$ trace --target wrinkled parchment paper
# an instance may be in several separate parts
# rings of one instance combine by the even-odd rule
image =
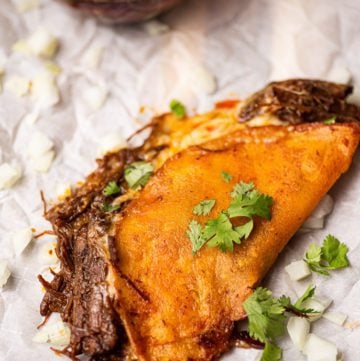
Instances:
[[[39,230],[49,228],[42,218],[42,206],[38,190],[43,189],[47,198],[53,197],[58,183],[73,183],[83,178],[95,165],[96,151],[100,137],[119,130],[126,137],[144,122],[139,113],[139,106],[148,105],[157,111],[166,110],[169,99],[176,97],[185,102],[190,109],[205,109],[215,100],[236,96],[242,97],[260,88],[270,80],[296,76],[325,78],[335,81],[338,74],[347,70],[351,73],[354,84],[360,86],[360,2],[353,0],[323,0],[319,1],[287,0],[208,0],[190,1],[161,18],[172,28],[169,32],[155,36],[148,35],[141,26],[110,28],[75,13],[54,0],[42,0],[40,9],[19,15],[10,0],[1,0],[0,5],[0,60],[4,63],[7,75],[26,74],[32,71],[20,55],[11,53],[11,45],[19,39],[26,37],[41,24],[60,38],[61,49],[55,61],[64,69],[59,78],[62,102],[44,113],[36,124],[30,125],[22,121],[23,116],[33,107],[27,98],[18,98],[5,91],[0,95],[0,163],[17,159],[24,171],[24,176],[15,188],[0,192],[0,259],[9,259],[12,275],[8,283],[0,293],[0,361],[59,360],[46,345],[34,344],[31,340],[41,319],[38,313],[42,292],[36,277],[46,267],[37,259],[42,245],[52,237],[44,237],[33,242],[19,258],[15,258],[10,234],[17,229],[32,226]],[[334,212],[327,219],[325,229],[294,237],[264,282],[277,296],[286,293],[294,299],[305,285],[291,283],[283,269],[290,261],[300,259],[310,242],[320,242],[327,233],[333,233],[349,245],[351,268],[335,272],[328,278],[313,276],[319,294],[334,299],[330,310],[348,314],[348,328],[339,327],[323,319],[313,325],[313,332],[336,343],[347,361],[360,361],[360,329],[349,329],[350,326],[360,325],[360,238],[358,229],[360,209],[360,158],[358,154],[350,171],[344,175],[331,192],[335,202]],[[55,141],[57,157],[48,174],[36,174],[30,169],[26,152],[31,134],[39,129]],[[92,82],[104,84],[110,93],[104,108],[92,112],[81,97],[82,91]],[[217,91],[212,95],[208,95],[192,81],[193,63],[206,67],[217,78]],[[83,67],[80,60],[85,50],[92,46],[102,46],[104,50],[98,71]],[[257,360],[260,352],[252,350],[237,350],[225,356],[226,360]],[[285,361],[305,360],[286,337],[282,344]]]

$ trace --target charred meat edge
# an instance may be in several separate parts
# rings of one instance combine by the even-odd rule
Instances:
[[[69,324],[71,331],[71,342],[61,353],[76,361],[77,355],[84,354],[90,356],[92,361],[116,361],[132,359],[126,335],[120,319],[113,306],[114,302],[110,295],[106,279],[110,264],[116,262],[116,252],[109,237],[110,244],[103,244],[98,240],[106,238],[114,214],[104,212],[103,207],[105,197],[102,192],[105,186],[112,180],[121,185],[122,193],[126,193],[127,189],[123,175],[124,166],[135,161],[154,158],[166,145],[159,146],[157,139],[162,132],[161,117],[154,119],[150,125],[152,132],[141,148],[125,149],[108,155],[97,161],[99,168],[86,178],[84,184],[76,189],[70,197],[45,212],[45,218],[51,223],[57,239],[56,253],[61,263],[61,268],[50,283],[38,276],[46,291],[40,306],[40,314],[46,318],[54,312],[59,313],[63,321]],[[337,84],[315,80],[296,79],[272,83],[246,100],[241,107],[239,114],[239,122],[247,122],[255,117],[267,114],[274,115],[285,122],[295,124],[306,122],[323,121],[335,116],[338,122],[360,121],[360,106],[346,103],[345,99],[353,91],[351,86]],[[242,333],[229,338],[228,347],[245,343],[254,347],[263,346]],[[211,345],[218,336],[215,331],[199,336],[199,344]],[[126,206],[125,202],[116,212],[120,212]]]

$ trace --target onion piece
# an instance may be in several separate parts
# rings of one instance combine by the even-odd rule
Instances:
[[[125,139],[120,132],[115,132],[107,135],[101,138],[99,142],[98,151],[98,156],[102,156],[110,152],[114,152],[127,147],[127,143]]]
[[[10,188],[15,185],[17,181],[21,178],[22,174],[20,167],[12,165],[8,163],[4,163],[0,165],[0,190]]]
[[[310,331],[310,322],[304,317],[290,317],[287,324],[287,329],[290,337],[294,345],[301,351],[303,350],[307,337]]]
[[[161,22],[158,20],[150,20],[143,24],[142,26],[144,30],[148,35],[153,36],[160,35],[168,32],[170,29],[169,25],[166,24]]]
[[[81,60],[82,65],[83,65],[92,69],[97,69],[101,60],[102,55],[103,51],[103,47],[93,45],[93,46],[86,50],[86,51]]]
[[[347,319],[347,315],[340,313],[331,312],[327,312],[323,314],[323,318],[324,318],[340,326],[342,326],[346,320]]]
[[[85,89],[82,94],[83,99],[92,110],[97,110],[101,108],[104,104],[106,100],[108,95],[108,91],[104,88],[100,86],[93,85]]]
[[[336,345],[314,334],[310,333],[308,336],[303,349],[304,354],[308,357],[308,361],[337,361],[337,357],[338,353]]]
[[[311,271],[307,263],[302,260],[301,260],[290,263],[287,267],[286,265],[285,270],[288,274],[291,280],[296,281],[302,280],[303,279],[311,275]]]
[[[71,185],[63,183],[61,183],[56,186],[56,196],[59,200],[63,200],[71,196],[72,192]]]
[[[333,198],[328,194],[326,194],[322,199],[314,211],[313,211],[311,216],[315,218],[322,218],[328,215],[333,211],[334,203]]]
[[[32,97],[34,101],[39,109],[45,109],[53,106],[57,104],[60,99],[59,90],[56,83],[55,76],[49,70],[40,74],[33,79],[32,84]]]
[[[352,104],[359,105],[360,105],[360,88],[354,86],[353,93],[349,95],[346,99],[347,102]]]
[[[38,8],[39,6],[39,0],[12,0],[15,4],[15,6],[18,12],[20,13],[24,13]]]
[[[39,255],[39,259],[41,263],[47,265],[51,265],[56,264],[59,260],[56,254],[56,249],[57,243],[55,242],[49,242],[45,244],[44,244],[41,249]]]
[[[52,58],[58,50],[59,44],[57,39],[49,32],[44,28],[39,28],[33,33],[27,41],[28,46],[32,54],[46,58]]]
[[[6,81],[5,86],[5,88],[13,94],[18,97],[22,97],[28,94],[30,87],[31,83],[29,79],[18,75],[14,75]]]
[[[194,63],[189,66],[188,75],[189,81],[195,89],[197,91],[201,93],[210,94],[215,93],[217,86],[215,77],[212,75],[204,65]]]
[[[323,198],[318,205],[311,215],[304,223],[300,229],[300,233],[301,233],[312,230],[313,229],[322,229],[324,226],[325,216],[329,215],[332,211],[333,210],[334,202],[331,196],[327,194]]]
[[[28,149],[28,153],[30,157],[35,158],[39,157],[43,155],[49,151],[54,147],[54,143],[53,142],[48,136],[41,132],[37,131],[32,136],[29,145]]]
[[[4,260],[0,260],[0,289],[6,284],[11,274],[11,273],[8,267],[8,262]]]
[[[26,228],[21,230],[20,230],[13,234],[12,240],[15,252],[16,257],[19,257],[31,241],[33,238],[33,233],[31,228]]]
[[[332,302],[332,300],[323,297],[317,296],[315,296],[311,298],[304,302],[303,307],[303,308],[308,309],[312,309],[318,313],[314,314],[310,314],[308,315],[308,319],[312,322],[317,320],[321,317],[325,310],[329,307]]]
[[[43,154],[36,157],[37,158],[32,158],[31,162],[33,170],[37,171],[35,172],[45,173],[49,170],[55,157],[55,152],[54,150],[50,150]]]
[[[39,110],[35,109],[34,110],[24,116],[22,120],[25,123],[29,125],[32,125],[36,123],[40,116]]]
[[[70,329],[66,324],[59,320],[58,322],[48,325],[43,326],[40,331],[36,333],[32,340],[33,342],[40,343],[48,343],[55,346],[63,347],[67,346],[70,342],[70,337],[71,333]]]

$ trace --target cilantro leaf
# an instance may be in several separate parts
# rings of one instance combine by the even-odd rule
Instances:
[[[202,230],[201,226],[197,221],[193,220],[192,220],[188,226],[187,235],[190,240],[192,244],[192,251],[194,255],[204,244],[207,241],[202,238]]]
[[[328,269],[335,269],[347,267],[350,265],[348,258],[347,259],[348,247],[344,243],[340,243],[340,241],[332,235],[328,234],[325,238],[323,242],[322,251],[323,259],[328,265]]]
[[[183,118],[186,114],[186,110],[184,105],[182,103],[175,99],[172,99],[169,105],[171,111],[175,116],[179,118]]]
[[[253,220],[252,219],[243,225],[236,227],[235,226],[235,231],[239,234],[240,238],[245,238],[246,240],[249,236],[253,228],[254,224]]]
[[[103,211],[109,213],[111,213],[119,209],[120,207],[120,205],[118,204],[113,205],[108,203],[104,203],[103,206]]]
[[[316,287],[312,285],[309,285],[307,289],[305,291],[303,295],[298,299],[294,305],[296,308],[301,309],[303,305],[303,303],[314,296]]]
[[[258,287],[254,292],[243,304],[243,306],[247,314],[249,323],[249,330],[250,336],[262,342],[266,342],[284,334],[285,328],[285,322],[286,318],[284,314],[285,313],[285,309],[272,295],[271,291],[262,287]]]
[[[211,219],[206,222],[204,229],[202,233],[203,238],[207,240],[207,245],[210,247],[218,247],[224,252],[229,251],[233,252],[233,242],[240,244],[240,238],[239,233],[234,230],[229,218],[226,213],[222,212],[219,217],[215,219]]]
[[[315,287],[311,286],[309,286],[305,292],[298,300],[295,304],[292,304],[290,298],[284,295],[280,297],[278,301],[281,306],[288,312],[292,313],[297,316],[300,317],[308,317],[309,312],[310,313],[318,313],[312,309],[307,309],[302,307],[304,302],[308,299],[312,297],[313,297],[315,291]]]
[[[341,268],[348,267],[350,263],[347,257],[348,248],[345,244],[340,242],[337,238],[329,234],[325,238],[321,247],[319,245],[313,244],[310,245],[308,251],[306,252],[304,261],[308,264],[311,270],[320,274],[328,276],[329,274],[328,270],[333,270]]]
[[[193,253],[196,253],[206,242],[209,247],[219,247],[223,252],[228,251],[232,252],[234,247],[233,243],[240,244],[242,238],[247,239],[253,230],[254,222],[252,217],[256,215],[267,219],[271,218],[270,207],[272,204],[272,199],[269,195],[260,194],[255,188],[253,183],[240,182],[235,185],[231,194],[232,200],[228,209],[222,211],[218,217],[207,221],[196,241],[192,233],[188,231],[187,234],[193,246]],[[216,201],[212,200],[204,200],[194,207],[193,213],[197,215],[208,215],[213,207]],[[244,217],[250,219],[242,225],[234,227],[230,220],[234,217]],[[194,226],[190,224],[189,228]],[[199,230],[200,225],[196,227]]]
[[[222,171],[221,174],[221,176],[225,182],[229,183],[232,180],[233,176],[229,173],[225,171]]]
[[[270,342],[266,342],[265,347],[262,354],[260,361],[280,361],[282,356],[282,352],[281,348],[274,343]]]
[[[216,200],[212,199],[206,199],[202,201],[194,207],[193,212],[194,214],[199,216],[202,215],[206,216],[209,215],[216,202]]]
[[[270,207],[273,202],[272,197],[260,193],[254,189],[254,184],[241,182],[235,185],[231,196],[233,199],[229,206],[228,213],[231,218],[236,217],[246,217],[251,218],[254,216],[259,216],[266,219],[271,219],[271,214]]]
[[[334,124],[336,123],[336,116],[334,116],[330,118],[323,121],[324,124],[329,124],[327,125]]]
[[[124,173],[124,177],[130,188],[134,189],[138,189],[146,185],[154,171],[154,167],[151,163],[142,161],[138,161],[130,164],[131,165],[126,166]]]
[[[112,181],[107,184],[107,186],[103,189],[103,193],[105,196],[109,196],[117,194],[121,192],[121,190],[120,188],[115,181]]]

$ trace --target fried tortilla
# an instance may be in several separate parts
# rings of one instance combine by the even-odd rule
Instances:
[[[212,360],[228,348],[233,322],[245,317],[242,303],[266,274],[286,244],[309,216],[318,203],[342,173],[348,169],[359,140],[359,126],[351,124],[343,125],[306,124],[295,126],[270,126],[240,130],[223,138],[190,148],[169,159],[153,177],[138,197],[124,211],[116,221],[116,242],[119,264],[119,272],[127,277],[118,279],[116,286],[121,315],[128,335],[139,360]],[[186,232],[188,225],[194,217],[192,213],[193,207],[204,199],[216,199],[216,204],[210,215],[217,217],[221,210],[229,207],[231,187],[241,181],[254,183],[260,192],[273,196],[272,221],[258,219],[254,232],[231,252],[222,252],[218,249],[203,247],[198,254],[193,255]],[[225,183],[221,176],[222,171],[228,172],[234,177],[230,183]],[[127,279],[132,279],[136,287],[128,284]]]
[[[70,344],[61,352],[76,361],[78,355],[89,355],[93,361],[145,360],[149,361],[214,360],[231,347],[233,323],[245,317],[242,304],[265,275],[283,248],[341,174],[347,171],[359,142],[360,107],[345,102],[352,87],[319,81],[295,79],[271,84],[243,102],[229,101],[218,103],[212,112],[182,119],[170,114],[157,117],[149,124],[150,134],[140,147],[132,147],[108,154],[98,161],[98,169],[87,177],[84,184],[75,189],[71,196],[45,210],[45,216],[51,223],[58,240],[56,252],[61,262],[61,269],[50,283],[39,277],[46,290],[40,309],[42,315],[46,317],[57,311],[72,330]],[[273,197],[272,220],[255,219],[255,227],[250,237],[234,247],[233,253],[203,247],[196,255],[192,255],[190,240],[185,236],[194,205],[206,198],[214,198],[217,202],[210,215],[215,216],[229,204],[229,192],[238,181],[253,182],[258,190]],[[157,171],[141,191],[130,190],[124,177],[124,168],[135,161],[151,161]],[[102,191],[111,180],[120,186],[120,195],[106,197]],[[219,175],[223,171],[233,174],[232,182],[226,183]],[[104,204],[110,201],[119,208],[113,212],[104,211]],[[323,120],[335,119],[339,124],[326,125]]]

